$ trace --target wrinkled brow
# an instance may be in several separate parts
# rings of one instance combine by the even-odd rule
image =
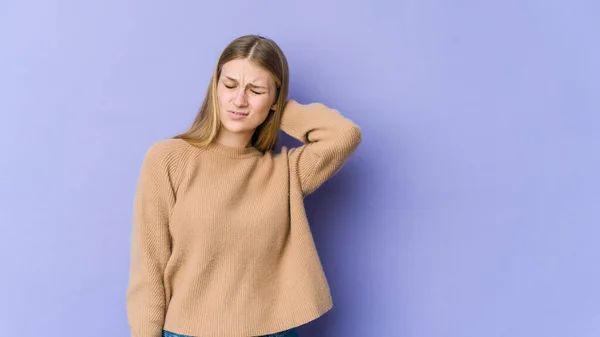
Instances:
[[[256,88],[265,89],[269,89],[265,86],[263,86],[252,83],[249,83],[248,86]],[[231,77],[225,75],[224,77],[236,83],[238,83],[239,82],[235,79]]]

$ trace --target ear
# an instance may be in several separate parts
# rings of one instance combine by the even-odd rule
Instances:
[[[271,107],[270,110],[275,111],[277,110],[277,104],[280,92],[280,90],[281,89],[277,88],[275,98]]]

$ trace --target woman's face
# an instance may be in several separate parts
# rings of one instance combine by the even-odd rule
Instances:
[[[264,122],[268,115],[270,110],[275,108],[276,85],[269,72],[246,59],[235,59],[224,64],[221,73],[217,86],[217,94],[220,113],[220,120],[222,124],[221,132],[246,134],[251,137],[257,127]]]

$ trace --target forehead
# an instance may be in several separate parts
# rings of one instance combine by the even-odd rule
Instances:
[[[263,68],[252,62],[246,59],[236,59],[223,64],[221,75],[235,79],[242,82],[262,82],[263,84],[267,84],[271,82],[272,78],[269,72]]]

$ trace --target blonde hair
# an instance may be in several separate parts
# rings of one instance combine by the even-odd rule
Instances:
[[[205,98],[191,127],[185,132],[172,138],[183,139],[197,146],[208,145],[216,139],[221,126],[217,96],[217,87],[223,65],[234,59],[247,59],[268,71],[274,80],[277,88],[275,110],[270,112],[265,121],[257,127],[251,139],[251,145],[263,152],[274,150],[278,137],[282,113],[287,101],[289,82],[289,71],[286,57],[276,43],[270,39],[257,35],[245,35],[234,40],[227,45],[220,56],[211,79]]]

